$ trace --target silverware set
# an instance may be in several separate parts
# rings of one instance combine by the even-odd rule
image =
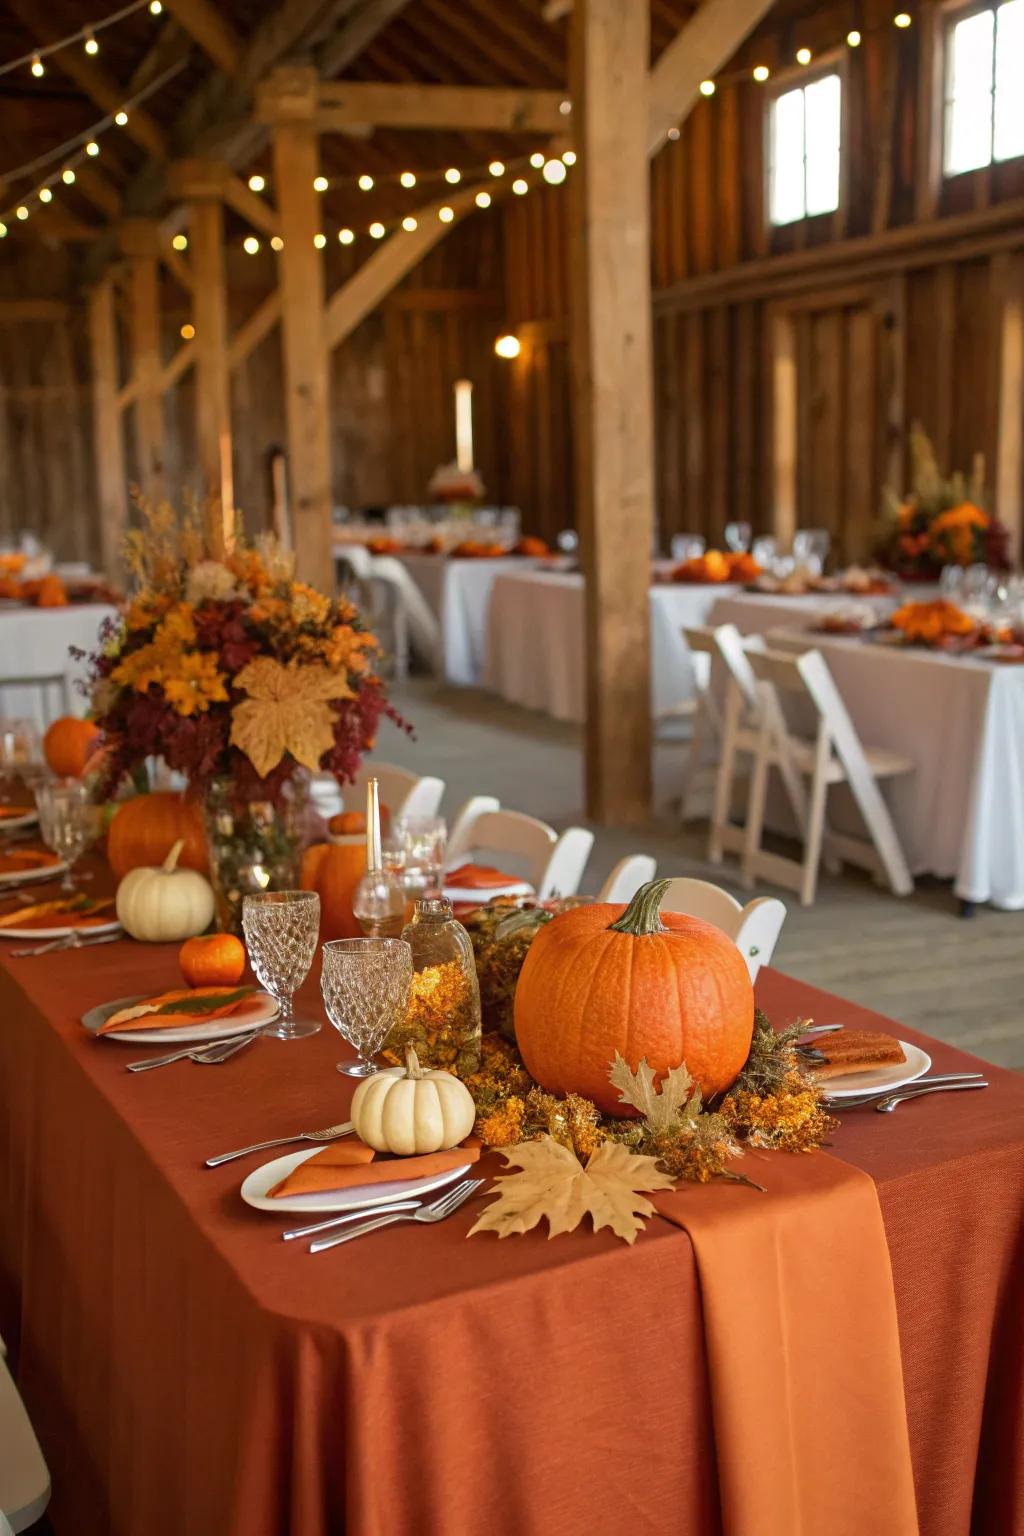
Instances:
[[[983,1089],[989,1086],[981,1073],[928,1074],[896,1088],[883,1089],[844,1098],[825,1098],[825,1105],[832,1112],[839,1115],[848,1110],[872,1107],[881,1113],[891,1113],[901,1103],[936,1093],[974,1089]]]
[[[206,1045],[199,1043],[156,1058],[148,1058],[127,1064],[127,1071],[139,1073],[187,1059],[200,1065],[217,1065],[230,1059],[258,1038],[262,1031],[262,1027],[245,1034],[215,1041]]]
[[[89,948],[109,943],[124,937],[123,930],[119,927],[117,931],[83,938],[78,930],[37,946],[10,950],[11,956],[21,958],[42,956],[63,950]]]
[[[327,1235],[312,1242],[307,1250],[311,1253],[322,1252],[399,1221],[412,1220],[426,1224],[431,1224],[444,1220],[469,1199],[485,1182],[480,1179],[463,1181],[430,1204],[420,1205],[413,1209],[397,1210],[385,1207],[375,1214],[371,1210],[369,1219],[340,1232]]]

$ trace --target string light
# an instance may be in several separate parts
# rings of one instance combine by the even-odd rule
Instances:
[[[894,25],[900,29],[908,29],[912,24],[912,18],[910,14],[906,12],[899,12],[893,17]]]
[[[173,236],[171,243],[173,249],[180,252],[185,251],[188,247],[188,237],[183,233],[179,233]]]
[[[402,227],[405,231],[410,232],[414,231],[418,226],[418,221],[413,215],[408,215],[402,219]]]
[[[544,163],[542,174],[545,181],[552,185],[557,185],[565,181],[567,173],[566,168],[561,159],[550,159]]]
[[[188,341],[194,339],[196,332],[193,324],[186,322],[180,327],[180,335],[183,340]]]
[[[284,247],[284,240],[278,235],[273,235],[270,240],[271,249],[276,252],[280,252]]]
[[[96,141],[92,140],[86,144],[85,148],[86,154],[92,157],[98,156],[100,152],[100,146]]]
[[[31,72],[33,76],[37,78],[42,77],[45,73],[45,67],[38,52],[33,54],[31,64]]]
[[[512,190],[515,195],[521,196],[527,193],[529,186],[528,182],[522,178],[518,178],[512,182]]]
[[[797,50],[795,57],[797,63],[803,66],[809,65],[812,59],[812,53],[810,49],[806,47],[802,47]]]
[[[768,67],[764,65],[759,65],[754,67],[752,73],[752,77],[757,83],[762,83],[768,79],[770,75],[770,71]]]
[[[862,35],[860,31],[856,29],[851,29],[848,33],[846,39],[847,45],[851,48],[855,48],[860,46],[862,39]]]
[[[566,116],[570,114],[572,110],[572,106],[571,101],[564,99],[559,104],[559,111],[561,115]]]
[[[493,160],[488,167],[490,174],[495,177],[499,177],[503,175],[505,170],[505,166],[503,162],[499,160]]]
[[[0,239],[7,237],[8,230],[7,225],[0,220]]]
[[[449,206],[442,206],[438,211],[438,218],[443,223],[450,223],[455,219],[454,210]]]
[[[259,193],[265,190],[266,184],[264,176],[258,173],[254,173],[248,179],[248,188],[255,193]]]
[[[49,203],[52,199],[53,195],[52,190],[48,187],[42,187],[39,191],[39,198],[42,203]]]
[[[347,227],[342,227],[338,233],[338,240],[343,245],[349,245],[353,243],[355,238],[353,230]]]
[[[63,169],[61,174],[62,180],[66,185],[73,185],[76,179],[76,173],[69,165]]]
[[[248,255],[253,255],[259,252],[260,248],[260,243],[257,237],[250,235],[243,240],[243,249]]]
[[[667,130],[667,138],[673,142],[678,141],[680,137],[680,128],[673,126]]]
[[[458,184],[461,180],[461,174],[460,170],[454,167],[450,167],[444,172],[445,181],[451,184]]]
[[[98,53],[99,49],[99,45],[91,30],[86,32],[84,43],[84,51],[89,55],[94,55]]]
[[[360,190],[367,191],[372,190],[374,183],[373,177],[367,174],[363,174],[358,177],[358,186]]]
[[[128,121],[128,113],[122,109],[116,113],[114,120],[115,124],[120,127],[125,127]]]
[[[329,187],[328,179],[322,175],[318,175],[313,182],[313,188],[315,192],[322,193],[327,191]]]
[[[481,191],[476,194],[475,199],[476,205],[481,208],[486,208],[490,206],[492,201],[491,196],[487,191]]]
[[[409,171],[401,172],[399,179],[402,186],[406,188],[413,188],[416,184],[416,178],[415,174]]]
[[[536,169],[540,169],[545,164],[545,155],[541,151],[536,151],[530,155],[529,160],[530,165]]]
[[[512,334],[504,334],[496,339],[494,346],[495,354],[505,359],[514,359],[520,354],[521,346],[517,337]]]
[[[369,226],[369,234],[375,239],[379,239],[383,238],[386,232],[385,226],[377,220]]]
[[[23,205],[19,205],[16,210],[16,215],[18,219],[23,221],[28,219],[29,215],[29,210],[27,206]]]
[[[701,96],[709,97],[714,95],[716,89],[714,80],[706,79],[700,83],[699,89]]]
[[[561,157],[565,165],[572,166],[576,164],[577,160],[577,156],[575,150],[568,149],[563,152]]]
[[[163,9],[162,0],[150,0],[149,10],[152,15],[157,16],[161,14]]]
[[[313,243],[316,249],[322,249],[326,246],[327,242],[326,234],[319,232],[314,237]]]

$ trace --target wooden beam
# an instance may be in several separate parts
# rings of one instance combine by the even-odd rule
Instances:
[[[417,227],[414,231],[398,231],[385,240],[331,297],[325,309],[325,336],[328,349],[332,349],[341,343],[449,231],[455,221],[442,222],[439,217],[439,209],[448,205],[456,215],[473,207],[481,184],[461,188],[451,196],[416,211]],[[493,184],[483,189],[493,192]]]
[[[650,72],[648,112],[648,154],[654,154],[666,140],[669,129],[677,126],[688,114],[699,98],[700,82],[716,75],[772,6],[773,0],[704,0],[692,18],[663,52]]]
[[[772,475],[772,533],[788,546],[797,527],[798,385],[796,330],[792,314],[781,310],[768,313],[767,326],[770,352]]]
[[[652,365],[647,90],[649,47],[649,6],[621,4],[621,0],[577,0],[572,23],[571,90],[580,162],[570,186],[573,409],[576,494],[585,584],[586,718],[586,799],[588,815],[600,823],[637,824],[649,818],[651,797],[650,562],[654,528]]]
[[[111,219],[117,219],[121,216],[122,202],[120,191],[114,182],[97,166],[91,164],[86,160],[81,160],[76,168],[76,187],[86,199]]]
[[[993,264],[993,279],[1001,306],[998,373],[998,421],[995,474],[995,513],[1009,530],[1012,562],[1019,562],[1024,541],[1024,255],[1016,253],[999,257]]]
[[[213,547],[221,548],[229,535],[224,520],[233,519],[232,458],[228,356],[228,325],[224,243],[224,209],[220,198],[199,196],[192,201],[190,209],[190,235],[194,276],[194,321],[196,329],[196,432],[201,480],[207,494],[219,507],[221,521],[209,530],[214,536]]]
[[[184,257],[169,244],[165,243],[160,249],[160,259],[182,288],[187,292],[192,292],[194,284],[192,267]]]
[[[163,407],[159,272],[158,226],[150,220],[136,219],[125,221],[120,230],[121,248],[128,258],[129,283],[131,358],[131,380],[134,387],[136,453],[141,490],[148,499],[158,502],[165,494],[164,475],[165,432]]]
[[[161,375],[161,389],[164,394],[174,386],[183,374],[195,363],[197,354],[195,340],[183,342],[163,369]]]
[[[316,124],[322,132],[343,131],[364,123],[377,127],[556,133],[565,128],[565,119],[558,107],[564,97],[562,91],[462,86],[369,83],[344,81],[322,83]],[[262,116],[258,92],[257,113]]]
[[[229,345],[228,352],[228,365],[231,372],[238,368],[281,319],[281,295],[276,290],[264,300],[236,332]]]
[[[120,413],[116,403],[117,379],[117,350],[113,277],[108,274],[88,295],[92,382],[94,447],[99,508],[101,562],[104,573],[112,580],[119,574],[122,542],[126,524],[127,504]]]
[[[292,499],[292,529],[297,571],[302,580],[333,588],[327,350],[325,345],[323,261],[313,242],[322,218],[319,196],[312,187],[319,170],[318,140],[315,123],[319,84],[315,70],[297,67],[274,71],[263,94],[265,103],[274,98],[272,121],[274,181],[277,192],[283,249],[279,259],[289,481]]]
[[[167,0],[167,7],[187,32],[220,70],[231,78],[238,74],[243,50],[241,41],[230,22],[223,16],[220,9],[208,0]]]
[[[272,205],[251,190],[239,177],[229,174],[225,178],[223,188],[224,199],[235,212],[253,226],[269,236],[278,235],[280,223],[276,212]]]
[[[317,57],[317,68],[322,78],[329,79],[341,73],[369,46],[390,21],[404,9],[410,0],[365,0],[351,11],[323,45]]]
[[[46,299],[0,299],[0,324],[28,321],[53,321],[59,323],[65,322],[69,314],[69,306],[62,301]]]

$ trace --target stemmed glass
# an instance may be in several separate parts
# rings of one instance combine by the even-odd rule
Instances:
[[[293,1017],[293,996],[307,976],[315,954],[319,935],[320,901],[317,892],[295,890],[246,894],[243,900],[242,921],[250,963],[260,983],[278,1002],[280,1011],[274,1027],[263,1032],[281,1040],[294,1040],[317,1033],[322,1028],[319,1020]]]
[[[752,525],[746,521],[735,521],[726,524],[724,532],[726,547],[734,553],[740,553],[749,549],[752,535]]]
[[[8,800],[9,786],[20,780],[29,786],[43,775],[43,763],[39,730],[33,721],[26,719],[0,719],[0,778],[3,788],[3,799]]]
[[[394,825],[395,838],[403,850],[403,881],[407,891],[414,890],[423,895],[435,894],[440,892],[448,826],[442,817],[406,816],[397,819]]]
[[[698,559],[704,554],[706,547],[706,540],[702,535],[684,534],[673,535],[670,542],[670,552],[672,560],[682,562],[692,559]]]
[[[80,855],[96,840],[99,829],[99,810],[90,800],[87,788],[80,780],[73,778],[58,778],[39,785],[35,795],[38,812],[40,835],[48,848],[68,864],[60,888],[66,892],[75,891],[73,868]]]
[[[357,1050],[358,1060],[337,1063],[337,1070],[346,1075],[362,1078],[374,1074],[378,1069],[371,1058],[380,1050],[389,1032],[405,1013],[413,971],[412,952],[409,943],[403,939],[373,937],[335,940],[324,944],[321,987],[329,1020],[343,1038]]]

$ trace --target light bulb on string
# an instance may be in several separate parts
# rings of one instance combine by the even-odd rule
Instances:
[[[39,78],[45,74],[45,67],[38,52],[33,54],[31,62],[31,72],[34,77]]]
[[[161,14],[163,9],[162,0],[150,0],[149,10],[152,15],[157,16]]]
[[[338,240],[343,245],[349,245],[353,243],[355,238],[353,230],[347,227],[342,227],[338,233]]]
[[[445,181],[450,184],[458,184],[461,180],[461,174],[460,170],[454,167],[450,167],[444,172]]]
[[[329,181],[324,175],[318,175],[313,182],[313,190],[319,193],[323,193],[327,191],[329,187]]]
[[[571,149],[567,149],[561,155],[562,160],[566,166],[572,166],[576,164],[577,160],[577,156],[575,151]]]
[[[441,207],[438,211],[439,220],[444,223],[449,223],[453,221],[455,216],[454,211],[451,207],[446,205]]]
[[[29,210],[27,206],[23,205],[19,205],[16,209],[16,216],[18,219],[23,221],[28,219],[29,215]]]
[[[399,180],[401,185],[405,188],[413,188],[416,184],[416,178],[415,174],[409,171],[405,171],[400,174]]]
[[[504,334],[496,339],[494,346],[495,354],[504,359],[513,359],[518,356],[521,350],[521,345],[517,337],[512,334]]]
[[[260,249],[260,243],[257,237],[249,234],[242,242],[244,251],[250,255],[254,255],[258,253]]]
[[[715,82],[710,79],[704,79],[699,85],[700,94],[705,97],[710,97],[714,95],[716,89]]]
[[[566,116],[571,115],[572,107],[571,101],[567,99],[563,99],[559,104],[559,111],[561,115]]]
[[[313,243],[316,249],[323,249],[327,243],[327,238],[325,234],[319,231],[314,237]]]
[[[126,126],[128,121],[128,113],[122,109],[115,115],[114,120],[115,124],[120,127]]]
[[[374,185],[374,180],[372,176],[367,174],[363,174],[358,177],[358,186],[361,191],[371,191]]]
[[[512,190],[515,195],[521,196],[526,194],[529,189],[529,184],[524,178],[518,178],[512,182]]]
[[[171,243],[172,247],[175,251],[182,252],[188,249],[188,237],[183,233],[179,233],[173,236]]]
[[[89,55],[94,55],[98,53],[99,49],[99,45],[94,35],[91,30],[87,30],[85,35],[84,44],[84,51]]]
[[[48,203],[52,201],[53,194],[51,188],[43,186],[39,191],[38,195],[41,202]]]
[[[284,247],[284,240],[278,235],[271,236],[270,243],[271,249],[276,252],[280,252]]]
[[[846,43],[851,48],[855,48],[859,47],[862,41],[862,34],[858,29],[854,28],[849,31],[846,37]]]
[[[490,193],[485,191],[481,191],[476,194],[475,199],[476,205],[481,208],[486,208],[490,206],[492,201]]]
[[[410,232],[414,231],[418,226],[418,221],[413,215],[408,215],[402,219],[402,226],[403,230]]]
[[[185,322],[180,329],[180,335],[183,340],[188,341],[194,339],[196,332],[193,323]]]
[[[668,140],[675,142],[680,139],[680,129],[674,126],[667,129],[667,136]]]
[[[550,159],[544,163],[542,174],[546,183],[553,185],[558,185],[565,181],[567,173],[565,165],[561,159]]]
[[[754,67],[752,73],[752,77],[756,82],[761,83],[769,79],[770,73],[768,66],[764,65],[759,65]]]
[[[532,168],[539,169],[545,164],[545,155],[540,151],[536,151],[529,156],[529,162]]]
[[[70,167],[65,167],[61,174],[63,182],[67,185],[73,185],[76,179],[76,172]]]
[[[0,221],[0,239],[5,238],[8,233],[8,229],[6,224]]]
[[[909,28],[912,24],[912,18],[910,14],[906,12],[899,12],[893,17],[894,25],[901,30]]]
[[[100,151],[100,145],[95,141],[89,141],[85,147],[86,154],[91,157],[95,157],[99,155]]]
[[[499,160],[493,160],[488,167],[489,173],[495,177],[499,177],[504,174],[505,166],[503,162]]]
[[[803,66],[809,65],[812,59],[812,53],[810,49],[806,47],[801,47],[796,51],[795,58],[797,63]]]
[[[255,193],[260,193],[265,190],[266,184],[265,178],[262,174],[254,173],[248,179],[248,188]]]
[[[380,221],[375,221],[369,227],[369,234],[375,239],[379,239],[383,238],[386,232],[385,226]]]

